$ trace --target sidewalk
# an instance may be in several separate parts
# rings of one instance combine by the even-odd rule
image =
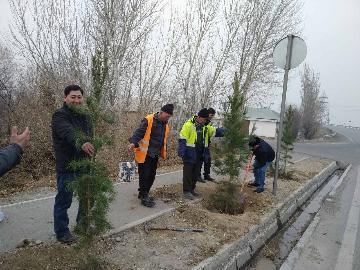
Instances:
[[[0,253],[15,248],[18,243],[24,238],[38,240],[45,242],[55,239],[53,231],[53,209],[55,193],[49,196],[31,201],[21,202],[0,206],[6,217],[4,221],[0,223]],[[109,213],[109,220],[115,230],[125,225],[150,216],[172,208],[159,200],[154,208],[148,208],[141,205],[137,196],[138,180],[128,183],[116,183],[115,188],[117,195],[111,205]],[[181,182],[182,178],[182,171],[175,172],[158,175],[155,180],[154,187],[172,184]],[[75,220],[78,204],[75,199],[72,205],[68,212],[70,220],[70,228],[75,224]]]
[[[55,239],[53,231],[53,209],[55,193],[43,198],[38,198],[33,200],[0,205],[0,210],[4,212],[5,216],[5,220],[0,223],[0,253],[15,248],[18,243],[24,238],[48,242]],[[166,211],[171,210],[170,206],[159,200],[154,208],[148,208],[141,205],[137,197],[138,181],[127,183],[116,183],[114,188],[117,192],[116,199],[112,202],[109,213],[109,219],[114,231],[117,231],[124,227],[151,217]],[[182,183],[182,170],[173,172],[157,175],[153,188],[171,184]],[[70,219],[70,228],[74,226],[77,208],[77,202],[75,199],[72,206],[68,211]],[[304,155],[294,153],[293,160],[298,161],[303,159]],[[198,185],[207,185],[202,183]]]

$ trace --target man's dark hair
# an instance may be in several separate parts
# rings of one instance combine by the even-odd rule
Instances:
[[[76,91],[80,90],[80,91],[83,96],[84,92],[83,94],[83,89],[78,85],[69,85],[65,87],[64,92],[65,97],[69,95],[71,91]]]
[[[249,142],[249,146],[253,147],[259,143],[260,142],[260,138],[254,135],[252,135],[251,137],[250,135]]]
[[[211,108],[208,108],[208,113],[210,114],[214,114],[215,116],[216,112],[215,109]]]

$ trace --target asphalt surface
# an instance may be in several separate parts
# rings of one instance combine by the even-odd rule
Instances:
[[[299,270],[305,269],[318,270],[328,269],[345,270],[360,270],[360,234],[359,230],[360,218],[360,168],[359,164],[360,156],[360,130],[353,128],[348,128],[336,126],[329,127],[336,132],[341,133],[345,138],[343,142],[329,143],[306,143],[296,144],[295,149],[300,152],[342,161],[352,164],[352,166],[339,188],[333,196],[326,199],[316,218],[309,230],[310,236],[301,250],[300,255],[294,265],[290,268],[280,268]]]

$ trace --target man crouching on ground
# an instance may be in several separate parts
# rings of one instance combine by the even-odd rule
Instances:
[[[253,166],[253,170],[255,181],[249,184],[252,186],[256,187],[256,193],[260,193],[264,191],[265,179],[266,171],[268,167],[275,157],[275,153],[271,146],[268,143],[256,136],[252,136],[249,141],[249,146],[251,147],[252,151],[255,156],[255,160]]]
[[[130,143],[128,147],[129,150],[134,150],[135,156],[135,160],[138,164],[139,181],[138,198],[141,200],[141,204],[147,207],[153,207],[155,204],[154,198],[149,197],[149,192],[154,182],[156,173],[159,155],[164,159],[166,158],[166,150],[167,140],[170,129],[168,122],[173,113],[174,108],[173,104],[166,104],[161,108],[160,112],[147,115],[141,122],[139,127],[135,131],[133,135],[129,140]]]

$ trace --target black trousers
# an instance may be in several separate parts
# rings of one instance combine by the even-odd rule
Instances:
[[[183,166],[183,192],[189,192],[194,191],[196,187],[196,183],[199,175],[201,173],[201,169],[202,161],[198,161],[198,162],[194,164],[192,163],[184,163]]]
[[[202,163],[204,163],[204,174],[203,172],[204,177],[207,176],[211,175],[210,174],[211,164],[211,158],[210,158]],[[201,164],[199,175],[199,177],[201,176],[202,162]]]
[[[139,181],[139,187],[138,191],[140,196],[144,196],[144,195],[148,194],[153,184],[155,179],[158,161],[158,157],[153,158],[149,156],[147,156],[144,163],[139,163],[138,165]]]

